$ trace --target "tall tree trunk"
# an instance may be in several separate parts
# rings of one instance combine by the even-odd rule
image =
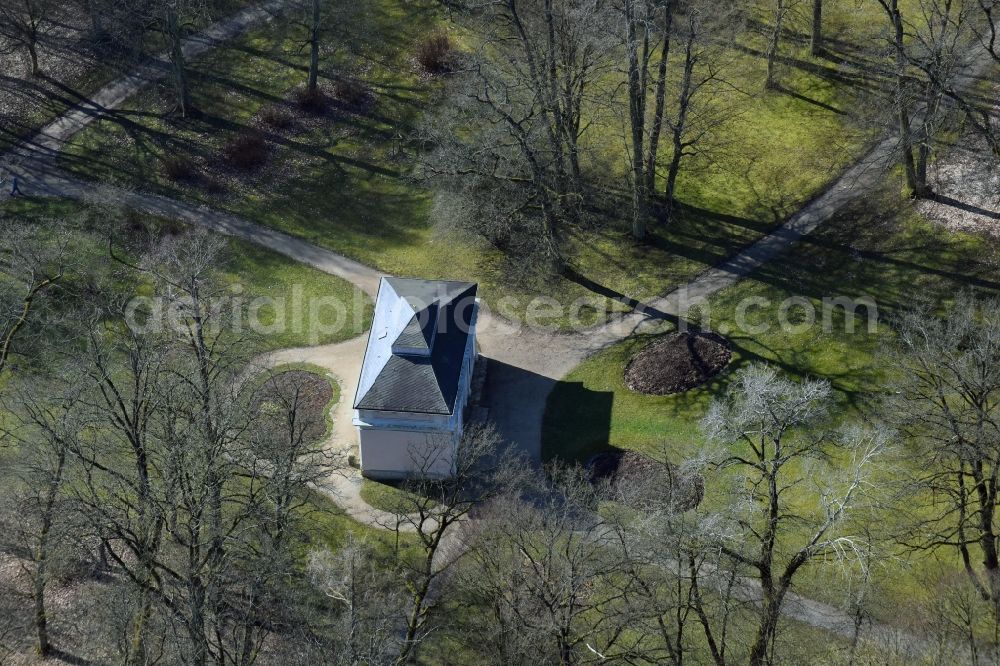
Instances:
[[[776,74],[776,58],[778,53],[783,23],[786,11],[785,0],[776,0],[776,5],[774,23],[768,42],[766,50],[766,77],[764,88],[769,90],[777,87]]]
[[[44,560],[38,560],[36,564],[36,570],[33,588],[35,628],[36,634],[36,654],[43,659],[51,654],[51,646],[49,641],[46,606],[45,601],[45,576],[47,576],[46,564]],[[47,557],[47,553],[42,553],[42,557]]]
[[[975,490],[978,506],[978,520],[979,542],[982,553],[987,586],[991,600],[995,606],[1000,605],[1000,553],[997,546],[997,537],[994,527],[994,518],[997,507],[996,486],[992,475],[987,475],[984,470],[984,463],[980,460],[975,460],[971,466],[972,475],[975,482]]]
[[[917,155],[915,167],[916,185],[915,195],[919,198],[929,197],[931,193],[927,178],[929,156],[930,154],[930,147],[926,141],[922,141],[918,144],[917,151]]]
[[[50,539],[56,500],[61,485],[66,456],[65,448],[60,446],[57,456],[56,467],[54,474],[48,485],[47,493],[43,502],[40,528],[35,557],[36,566],[33,584],[34,614],[36,637],[36,653],[43,658],[52,653],[49,638],[45,595],[48,573],[48,563],[50,555]]]
[[[582,192],[582,176],[579,158],[579,146],[578,142],[582,115],[582,103],[585,83],[581,81],[575,87],[568,70],[565,75],[564,96],[563,107],[566,108],[565,135],[573,191],[578,195]]]
[[[318,82],[320,54],[321,0],[312,0],[312,14],[310,28],[310,60],[307,89],[310,94],[316,94],[318,87]]]
[[[194,580],[189,586],[189,615],[187,619],[189,639],[191,640],[191,659],[190,663],[194,666],[205,666],[208,661],[208,648],[205,627],[205,614],[204,616],[206,597],[205,590],[198,580]],[[196,564],[193,570],[197,570]]]
[[[678,96],[677,118],[672,127],[672,156],[668,170],[665,195],[665,201],[664,222],[669,225],[675,208],[675,195],[676,183],[685,149],[684,136],[692,94],[693,74],[695,59],[694,48],[695,34],[693,30],[688,33],[685,48],[685,57],[684,70],[681,87]]]
[[[775,585],[773,572],[775,547],[778,536],[778,524],[781,508],[778,488],[777,473],[773,466],[770,473],[765,476],[768,487],[768,514],[761,538],[760,553],[755,567],[758,571],[762,594],[762,603],[759,614],[758,630],[749,655],[749,666],[764,666],[770,662],[769,653],[776,633],[782,600],[786,586],[785,579],[788,575],[783,576],[779,585]],[[774,456],[778,457],[778,444],[774,445]],[[766,456],[760,456],[762,462],[770,463]]]
[[[148,590],[140,590],[139,607],[132,618],[131,623],[131,636],[128,656],[126,663],[132,666],[144,666],[148,663],[146,641],[146,634],[152,611],[152,599]]]
[[[655,190],[656,167],[660,138],[665,110],[666,84],[673,18],[674,0],[667,0],[664,4],[663,39],[661,46],[660,61],[658,65],[654,106],[647,155],[645,188],[647,196]]]
[[[632,183],[632,235],[635,240],[643,240],[646,235],[648,200],[645,188],[646,178],[644,171],[645,116],[646,112],[645,91],[640,70],[647,65],[641,61],[639,53],[639,27],[636,15],[635,0],[625,0],[626,44],[628,55],[628,80],[629,114],[631,131]]]
[[[39,58],[37,48],[37,38],[33,36],[26,42],[26,48],[28,52],[30,60],[31,74],[32,77],[36,77],[40,75],[41,71],[39,63]]]
[[[542,89],[548,99],[543,110],[546,120],[545,124],[554,158],[557,196],[560,216],[564,216],[572,220],[576,219],[578,190],[571,181],[567,170],[565,114],[560,102],[557,56],[558,50],[556,20],[553,0],[544,0],[543,6],[546,29],[546,42]]]
[[[403,644],[395,663],[401,665],[414,661],[415,655],[419,640],[418,635],[425,621],[427,610],[427,602],[431,586],[435,579],[434,566],[434,559],[440,545],[444,530],[448,524],[444,523],[436,528],[435,532],[427,543],[419,581],[410,586],[411,596],[411,607],[408,615],[406,629]]]
[[[916,198],[920,189],[918,182],[917,172],[912,149],[912,135],[909,115],[904,107],[902,102],[899,102],[899,108],[897,114],[900,133],[900,146],[905,178],[909,195]]]
[[[767,581],[764,586],[762,605],[760,612],[758,630],[749,654],[749,666],[765,666],[771,662],[770,653],[776,634],[783,594]]]
[[[154,575],[154,561],[159,548],[163,525],[163,520],[153,507],[149,463],[143,431],[131,430],[129,436],[132,446],[138,493],[138,513],[140,520],[141,531],[137,536],[136,542],[137,576],[139,599],[138,607],[132,618],[130,649],[126,662],[131,666],[144,666],[148,663],[147,656],[146,635],[152,613],[153,602],[151,588]]]
[[[934,80],[927,83],[928,89],[924,104],[923,114],[924,118],[917,140],[917,154],[915,168],[915,186],[914,195],[919,198],[927,198],[932,196],[932,191],[929,185],[927,176],[928,166],[931,150],[931,137],[932,131],[928,121],[937,114],[943,96]]]
[[[906,78],[907,65],[904,42],[904,28],[902,18],[898,6],[898,0],[879,0],[888,14],[894,30],[894,46],[896,53],[896,111],[898,127],[900,134],[900,145],[901,157],[908,191],[910,196],[917,197],[921,189],[919,184],[916,166],[913,155],[913,141],[909,105],[907,101]]]
[[[174,76],[176,99],[178,110],[182,117],[187,117],[191,109],[190,94],[183,48],[183,36],[179,17],[173,8],[167,8],[167,28],[171,46],[171,62]]]
[[[153,594],[151,590],[154,578],[154,561],[159,547],[163,524],[162,519],[158,516],[154,518],[146,518],[148,524],[143,526],[144,532],[140,534],[137,542],[142,552],[137,554],[137,570],[139,601],[138,607],[131,620],[131,637],[128,656],[126,663],[130,666],[145,666],[148,662],[146,637],[153,608]],[[148,509],[148,491],[140,490],[140,496],[146,496],[140,500],[140,516],[150,516]]]
[[[680,168],[683,152],[683,146],[679,136],[680,133],[675,130],[673,140],[674,151],[668,169],[665,191],[665,197],[664,224],[670,224],[675,208],[676,201],[675,199],[676,183]]]
[[[822,48],[822,4],[823,0],[813,0],[811,29],[810,44],[810,53],[814,56],[820,55]]]

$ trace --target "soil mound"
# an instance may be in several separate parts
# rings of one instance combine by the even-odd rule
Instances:
[[[650,395],[665,395],[683,392],[699,386],[728,366],[732,355],[728,342],[719,335],[712,333],[677,333],[663,337],[640,351],[628,362],[624,374],[625,383],[631,390]]]
[[[697,507],[704,495],[704,479],[696,473],[682,471],[670,463],[663,463],[643,454],[632,451],[610,451],[595,455],[586,463],[593,483],[606,481],[624,495],[642,500],[667,502],[677,511],[686,511]]]

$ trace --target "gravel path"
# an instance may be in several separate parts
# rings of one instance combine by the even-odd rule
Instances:
[[[40,158],[53,157],[61,151],[67,140],[90,124],[118,107],[148,84],[163,79],[170,74],[168,55],[163,52],[149,62],[114,80],[103,87],[86,103],[80,104],[47,124],[33,137],[8,153],[1,160],[10,164],[13,171],[27,179],[32,170],[24,168],[26,162],[32,162]],[[288,0],[268,0],[246,8],[185,39],[182,46],[184,58],[193,59],[211,50],[221,43],[236,37],[251,27],[269,22]]]

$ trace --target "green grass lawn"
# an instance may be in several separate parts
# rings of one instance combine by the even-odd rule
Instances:
[[[893,335],[886,319],[921,296],[945,303],[964,287],[992,294],[1000,290],[1000,267],[996,260],[999,241],[980,236],[948,232],[922,219],[907,202],[898,199],[898,183],[893,179],[875,196],[844,211],[783,256],[710,300],[707,318],[712,328],[729,336],[735,354],[729,369],[702,387],[674,396],[654,397],[634,393],[624,386],[622,375],[629,358],[657,335],[638,336],[613,346],[585,361],[557,384],[547,403],[543,437],[543,457],[582,461],[598,451],[612,447],[637,450],[678,461],[697,456],[705,441],[698,427],[712,397],[723,392],[736,369],[752,361],[766,361],[794,377],[825,377],[834,388],[840,416],[849,420],[871,412],[871,404],[892,369],[881,360],[878,347]],[[888,620],[896,618],[900,609],[930,598],[925,582],[937,576],[948,576],[960,571],[958,559],[948,550],[919,555],[891,551],[882,556],[894,558],[877,572],[876,616]],[[781,303],[792,297],[805,298],[820,314],[823,296],[869,297],[875,301],[881,321],[873,334],[861,320],[853,333],[847,332],[842,311],[832,313],[832,328],[825,332],[819,324],[789,333],[778,325]],[[832,603],[843,603],[845,584],[842,569],[815,567],[796,583],[801,592]],[[736,307],[749,298],[766,299],[767,304],[750,307],[746,324],[769,327],[764,332],[742,332],[736,324]],[[890,465],[922,465],[908,456],[905,443],[900,443]],[[805,321],[797,308],[790,308],[788,318],[793,324]],[[706,502],[722,501],[719,488],[706,492]],[[886,523],[880,533],[888,535],[894,526]]]
[[[367,331],[372,318],[372,304],[369,297],[346,281],[327,274],[250,243],[231,240],[232,252],[230,260],[220,272],[229,285],[240,285],[248,305],[258,298],[273,299],[258,310],[260,322],[267,330],[254,337],[262,351],[283,348],[335,343],[353,338]]]
[[[372,507],[388,512],[405,511],[408,506],[408,492],[397,486],[364,478],[360,493],[361,498]]]
[[[945,300],[966,286],[992,292],[1000,288],[1000,268],[995,261],[997,241],[979,236],[947,232],[918,217],[909,203],[898,199],[894,180],[877,194],[849,208],[780,257],[741,282],[711,298],[707,308],[696,314],[711,328],[725,334],[733,345],[733,360],[727,371],[700,388],[675,396],[653,397],[630,392],[623,384],[623,367],[637,350],[650,342],[656,335],[635,336],[592,357],[576,368],[552,394],[547,412],[544,449],[546,457],[558,456],[579,460],[607,445],[650,451],[665,446],[682,456],[697,448],[700,440],[697,424],[711,397],[724,389],[733,370],[750,361],[767,361],[795,377],[811,376],[829,379],[844,407],[861,410],[865,399],[880,385],[886,371],[877,353],[881,339],[892,334],[884,320],[895,311],[910,306],[918,295]],[[843,310],[832,309],[832,330],[822,332],[823,297],[872,298],[882,321],[872,334],[860,316],[853,333],[845,330]],[[788,331],[779,326],[781,304],[791,297],[805,298],[817,315],[817,325]],[[752,304],[745,312],[749,328],[768,327],[764,333],[752,334],[736,324],[737,305],[754,297],[767,305]],[[587,409],[587,395],[592,403],[607,400],[599,394],[613,395],[610,425],[600,410]],[[792,305],[785,316],[793,324],[805,322],[803,309]],[[663,324],[663,333],[673,329],[670,324]]]
[[[362,292],[346,281],[304,265],[264,248],[236,239],[230,239],[216,275],[224,291],[219,297],[231,298],[223,310],[224,314],[239,311],[240,333],[258,353],[282,348],[334,343],[355,337],[367,331],[372,314],[371,300]],[[41,225],[49,218],[61,218],[72,222],[75,237],[73,261],[83,265],[102,268],[110,274],[119,269],[108,257],[107,234],[111,233],[118,242],[140,229],[158,228],[168,224],[145,215],[122,211],[113,212],[117,219],[107,219],[108,212],[102,210],[98,219],[93,212],[73,202],[54,200],[9,200],[0,205],[0,219],[17,219]]]
[[[381,482],[365,478],[362,482],[360,495],[363,500],[374,508],[392,513],[400,512],[409,513],[412,509],[415,495],[402,484]]]
[[[423,113],[432,109],[442,82],[421,76],[411,58],[417,43],[443,20],[436,4],[379,0],[351,20],[365,27],[366,42],[333,49],[324,62],[325,84],[332,86],[334,76],[360,80],[374,93],[374,107],[357,113],[340,111],[332,117],[300,117],[294,128],[276,130],[260,125],[259,111],[276,106],[301,114],[290,101],[295,88],[303,84],[307,54],[300,49],[298,31],[289,21],[267,27],[228,44],[193,65],[194,100],[202,116],[184,120],[165,115],[170,100],[165,91],[151,88],[128,102],[120,112],[87,128],[68,149],[63,164],[80,175],[202,202],[287,231],[396,275],[481,281],[486,298],[508,316],[520,317],[530,297],[541,292],[565,303],[584,302],[583,320],[591,324],[630,307],[628,299],[644,300],[661,294],[755,240],[812,195],[862,150],[870,134],[854,129],[838,109],[853,97],[834,63],[805,56],[802,45],[789,40],[781,82],[792,92],[758,94],[764,71],[754,35],[743,50],[732,49],[732,78],[752,94],[741,97],[738,112],[715,130],[723,145],[691,160],[679,183],[679,196],[686,206],[670,228],[653,225],[648,244],[634,245],[624,219],[610,219],[598,227],[569,229],[568,263],[578,277],[558,277],[531,284],[512,285],[491,254],[466,240],[435,230],[430,217],[433,195],[408,178],[417,148],[406,140]],[[585,137],[592,164],[614,182],[626,186],[620,169],[621,127],[607,121],[595,124]],[[220,156],[224,145],[249,127],[262,129],[271,153],[265,166],[248,173],[235,172]],[[177,182],[166,177],[164,159],[181,157],[199,174],[193,182]],[[857,28],[857,21],[831,9],[833,18]]]

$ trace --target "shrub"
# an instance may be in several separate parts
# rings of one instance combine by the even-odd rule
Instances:
[[[246,132],[238,135],[229,141],[223,148],[223,154],[227,161],[234,167],[245,170],[253,169],[261,165],[266,161],[268,154],[268,146],[265,140],[258,133]]]
[[[335,83],[334,90],[334,96],[341,106],[357,110],[370,107],[374,100],[374,95],[372,91],[368,86],[361,82],[353,79],[340,79]]]
[[[295,98],[296,102],[301,109],[314,113],[320,113],[326,108],[328,99],[318,87],[315,91],[311,91],[306,87],[298,89],[295,93]]]
[[[222,194],[226,192],[226,186],[224,182],[215,176],[210,176],[204,180],[204,186],[207,192],[211,194]]]
[[[421,67],[429,74],[441,74],[451,71],[452,59],[452,47],[449,37],[444,32],[437,32],[428,37],[418,48],[416,58]]]
[[[260,112],[259,117],[260,121],[266,126],[276,130],[282,130],[287,129],[293,125],[294,119],[291,113],[283,107],[274,105],[263,108]]]
[[[197,170],[193,162],[188,157],[175,156],[164,158],[162,164],[163,172],[170,180],[178,182],[189,182],[197,179]]]

